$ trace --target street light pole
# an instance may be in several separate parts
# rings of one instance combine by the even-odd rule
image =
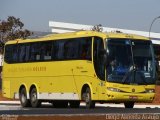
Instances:
[[[160,18],[160,16],[157,17],[153,19],[149,29],[149,40],[150,38],[150,34],[152,26],[155,21]]]
[[[153,19],[149,29],[149,40],[151,40],[150,34],[152,26],[155,21],[160,18],[160,16],[157,17]],[[159,64],[157,58],[155,61],[156,69],[157,74],[159,72],[158,68],[159,70]],[[158,76],[159,76],[159,75],[158,74]]]

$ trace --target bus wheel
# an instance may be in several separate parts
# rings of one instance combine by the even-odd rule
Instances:
[[[133,108],[134,106],[134,102],[125,102],[124,104],[125,108]]]
[[[41,103],[37,98],[37,92],[36,88],[32,88],[30,94],[30,99],[32,107],[34,107],[35,108],[40,106],[41,104]]]
[[[80,101],[70,101],[69,103],[71,108],[79,108],[80,104]]]
[[[52,105],[53,103],[53,107],[58,108],[67,108],[68,106],[68,101],[61,101],[55,100],[57,101],[53,101]]]
[[[83,100],[84,100],[86,104],[86,108],[95,108],[95,102],[91,100],[91,92],[89,87],[87,87],[85,91],[82,96],[83,96]]]
[[[22,107],[29,107],[30,106],[30,102],[27,98],[27,93],[25,88],[23,87],[24,88],[20,89],[19,96],[20,102]]]

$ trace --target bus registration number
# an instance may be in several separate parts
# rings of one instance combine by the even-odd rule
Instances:
[[[132,100],[137,100],[139,98],[136,96],[129,96],[129,99]]]

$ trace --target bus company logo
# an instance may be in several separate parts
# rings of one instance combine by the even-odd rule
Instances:
[[[46,71],[46,67],[40,66],[36,66],[38,67],[33,67],[33,71],[37,71],[35,72],[42,71]]]
[[[34,66],[32,67],[19,67],[9,68],[7,72],[45,72],[47,70],[46,66]]]
[[[133,87],[132,92],[135,92],[135,89]]]

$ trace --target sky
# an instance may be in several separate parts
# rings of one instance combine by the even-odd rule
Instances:
[[[9,16],[14,16],[21,19],[20,20],[26,25],[24,27],[30,30],[37,31],[43,31],[47,32],[52,30],[49,27],[49,20],[61,22],[66,22],[80,24],[95,25],[100,24],[105,27],[111,27],[116,28],[136,30],[145,31],[149,31],[149,28],[154,18],[160,16],[160,0],[0,0],[0,20],[5,20]],[[152,27],[151,32],[156,32],[160,33],[160,19],[157,19],[154,23]]]

